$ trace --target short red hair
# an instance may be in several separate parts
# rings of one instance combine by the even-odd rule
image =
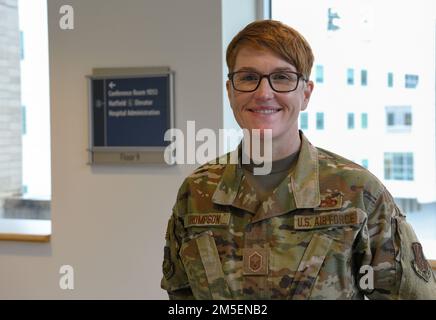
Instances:
[[[296,68],[298,72],[302,73],[306,79],[309,79],[314,59],[312,49],[304,37],[294,29],[278,21],[272,20],[262,20],[253,22],[249,24],[235,36],[227,47],[226,60],[229,72],[233,71],[235,65],[236,57],[241,47],[246,46],[258,49],[267,49],[277,54]]]

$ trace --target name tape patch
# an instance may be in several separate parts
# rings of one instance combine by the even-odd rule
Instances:
[[[313,216],[302,216],[296,215],[294,219],[294,228],[297,230],[311,229],[328,226],[336,226],[351,225],[359,223],[358,215],[357,212],[353,212],[344,214],[336,213]]]
[[[208,213],[204,214],[189,214],[184,217],[184,227],[197,226],[225,226],[229,225],[230,219],[230,213]]]

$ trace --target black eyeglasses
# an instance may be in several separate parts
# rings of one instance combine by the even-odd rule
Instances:
[[[229,73],[228,76],[229,79],[232,83],[234,89],[238,91],[245,92],[252,92],[256,90],[259,86],[262,79],[266,77],[272,89],[277,92],[290,92],[295,90],[298,86],[299,80],[307,81],[303,76],[303,74],[297,72],[287,71],[274,72],[269,74],[260,74],[256,72],[252,71],[236,71],[238,72]]]

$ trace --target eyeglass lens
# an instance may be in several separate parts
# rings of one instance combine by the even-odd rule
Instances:
[[[271,86],[273,90],[281,92],[287,92],[295,90],[298,85],[299,80],[299,76],[297,73],[289,72],[278,72],[272,73],[268,75],[261,75],[255,72],[250,72],[242,71],[240,72],[235,72],[232,79],[234,88],[239,91],[255,91],[259,85],[262,78],[267,77]]]

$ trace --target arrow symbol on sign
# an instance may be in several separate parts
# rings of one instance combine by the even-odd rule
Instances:
[[[116,85],[115,83],[111,81],[108,86],[111,88],[109,89],[113,89]]]

